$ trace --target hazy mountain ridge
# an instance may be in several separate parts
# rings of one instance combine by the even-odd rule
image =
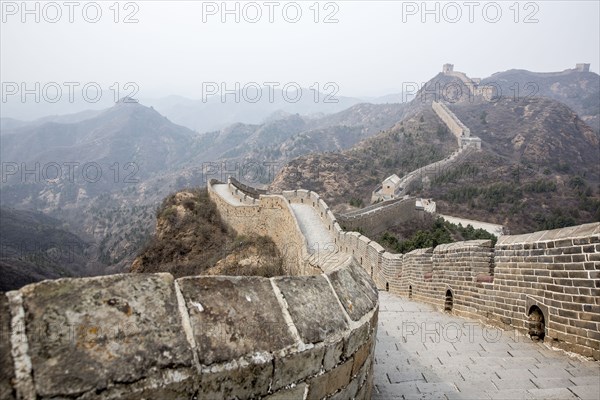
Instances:
[[[489,101],[480,96],[470,97],[466,87],[454,77],[439,74],[426,84],[421,93],[407,107],[407,119],[392,129],[368,139],[349,150],[337,154],[315,155],[299,157],[286,165],[270,187],[277,191],[302,187],[318,191],[327,201],[339,211],[349,208],[349,202],[368,204],[371,192],[384,178],[394,173],[400,176],[421,166],[441,159],[456,148],[456,140],[441,127],[441,122],[430,109],[435,93],[431,93],[434,87],[443,87],[451,83],[463,89],[449,106],[471,130],[472,135],[481,137],[484,150],[469,157],[468,162],[443,174],[431,187],[414,187],[413,194],[435,198],[439,211],[469,218],[477,217],[483,220],[506,225],[514,232],[525,232],[557,225],[589,222],[600,219],[600,204],[598,162],[600,158],[598,134],[567,106],[550,98],[536,97],[513,100],[506,97]],[[419,154],[417,162],[409,162]]]
[[[2,159],[15,164],[17,170],[2,186],[0,197],[2,204],[28,209],[42,210],[66,222],[72,231],[95,238],[98,250],[98,259],[113,272],[123,271],[130,264],[138,249],[153,232],[155,208],[165,196],[182,188],[204,184],[210,178],[224,178],[220,162],[227,161],[234,174],[241,170],[235,164],[267,161],[279,166],[294,156],[313,151],[348,148],[359,140],[376,132],[381,127],[391,126],[402,117],[402,105],[356,105],[357,113],[347,111],[339,116],[308,117],[292,114],[259,125],[235,124],[219,131],[200,134],[174,124],[154,110],[139,104],[122,102],[92,118],[69,124],[50,122],[7,131],[2,136]],[[35,176],[22,176],[22,162],[29,169],[39,162],[39,170]],[[92,163],[103,172],[99,180],[95,180],[95,168],[90,168],[86,177],[82,171],[86,163]],[[53,163],[58,163],[63,172],[59,179],[46,179],[46,175],[54,175]],[[213,176],[204,168],[207,162],[218,166]],[[63,163],[78,163],[71,173]],[[261,175],[255,183],[266,182],[267,177]]]
[[[500,88],[504,97],[516,99],[543,96],[562,102],[578,113],[581,119],[597,131],[600,129],[600,75],[595,73],[572,70],[552,73],[540,73],[517,69],[496,73],[488,78],[482,80],[481,84],[492,84]]]
[[[260,94],[256,88],[251,87],[247,90],[242,89],[237,93],[237,97],[233,94],[208,96],[204,99],[190,99],[179,96],[171,96],[160,99],[149,99],[144,102],[153,105],[158,111],[176,123],[189,127],[199,132],[218,130],[235,123],[240,122],[247,124],[262,124],[272,114],[276,112],[286,112],[307,115],[318,113],[336,113],[363,101],[357,98],[341,96],[335,92],[334,87],[326,93],[319,92],[314,89],[304,88],[300,89],[299,99],[296,99],[296,93],[291,90],[285,93],[275,86],[260,88]],[[233,90],[234,86],[226,87]]]
[[[431,111],[432,87],[451,84],[462,89],[450,107],[483,141],[483,152],[471,157],[469,166],[446,173],[430,188],[415,187],[415,194],[433,197],[444,212],[506,224],[516,231],[531,231],[536,225],[555,223],[548,219],[557,210],[568,210],[563,222],[587,222],[594,217],[598,196],[596,192],[598,135],[568,107],[551,99],[527,98],[516,102],[509,98],[487,101],[469,96],[465,85],[453,77],[438,73],[409,104],[358,104],[335,114],[307,116],[283,111],[275,112],[262,124],[236,123],[220,130],[200,134],[172,122],[151,108],[139,104],[122,102],[89,118],[82,115],[67,116],[37,125],[28,124],[15,129],[3,129],[1,157],[4,162],[49,164],[55,162],[98,163],[103,174],[97,182],[81,178],[80,168],[75,170],[76,179],[24,181],[19,173],[9,177],[0,194],[1,204],[20,208],[42,210],[64,221],[70,230],[95,240],[97,253],[83,262],[114,273],[126,269],[143,243],[153,233],[155,208],[165,196],[182,188],[205,184],[209,178],[225,179],[228,172],[239,173],[238,163],[275,164],[275,171],[284,167],[271,186],[274,190],[302,188],[317,190],[337,211],[349,208],[348,202],[367,204],[374,187],[393,172],[401,175],[445,157],[457,148],[456,140]],[[264,174],[247,183],[254,185],[268,183],[270,176]],[[204,165],[209,163],[217,169],[208,175]],[[544,215],[532,218],[534,206]],[[521,191],[509,191],[506,181]],[[502,197],[500,202],[490,201],[489,196]],[[224,168],[233,170],[223,171],[222,161],[231,162]],[[515,181],[515,172],[525,176]]]

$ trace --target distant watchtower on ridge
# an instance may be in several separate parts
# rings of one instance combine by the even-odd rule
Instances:
[[[443,65],[443,73],[445,74],[453,72],[454,65],[448,63]]]
[[[576,66],[576,71],[583,72],[589,72],[590,67],[590,63],[577,63]]]

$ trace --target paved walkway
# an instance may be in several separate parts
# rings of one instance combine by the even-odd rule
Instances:
[[[228,203],[232,205],[237,206],[241,205],[239,199],[232,195],[227,184],[216,184],[214,185],[213,186],[213,190],[223,199]]]
[[[309,248],[309,252],[313,253],[334,248],[334,240],[332,236],[325,227],[323,222],[315,209],[311,205],[296,203],[289,204],[293,212],[299,225],[300,229],[305,237]]]
[[[374,373],[374,387],[373,399],[547,399],[600,399],[600,363],[582,360],[578,357],[570,357],[561,351],[548,348],[544,344],[532,342],[528,337],[482,325],[478,322],[435,311],[431,306],[390,295],[386,292],[380,292],[380,309]]]
[[[494,235],[499,236],[503,234],[504,230],[502,225],[494,224],[486,222],[479,221],[445,215],[437,214],[437,216],[441,217],[445,220],[451,223],[456,224],[462,224],[463,227],[467,227],[468,225],[472,225],[474,229],[482,229]]]

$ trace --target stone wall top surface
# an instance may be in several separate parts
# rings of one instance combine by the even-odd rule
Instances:
[[[255,352],[271,352],[280,350],[295,343],[281,312],[279,304],[269,279],[258,277],[215,277],[202,276],[178,279],[178,283],[185,301],[197,348],[198,357],[202,366],[225,362]]]
[[[376,307],[378,300],[378,296],[377,289],[364,269],[357,264],[352,258],[347,268],[341,268],[328,274],[329,279],[340,301],[348,314],[353,321],[357,321],[371,310]]]
[[[349,328],[340,305],[326,278],[320,274],[315,276],[289,277],[274,278],[274,282],[281,292],[286,303],[292,320],[303,343],[316,343],[324,341],[333,336],[340,335]]]
[[[470,241],[465,241],[445,244],[441,244],[435,247],[433,251],[435,253],[440,253],[452,251],[456,250],[469,249],[475,247],[491,247],[491,240],[468,240]]]
[[[496,247],[501,247],[509,245],[548,241],[573,238],[578,238],[590,236],[600,235],[600,223],[590,223],[576,226],[544,231],[540,231],[532,233],[517,235],[504,235],[499,237]]]
[[[427,247],[429,248],[425,248],[417,249],[413,250],[405,254],[408,255],[422,255],[429,254],[433,253],[433,247]]]
[[[136,381],[146,376],[149,370],[175,366],[192,366],[192,357],[185,336],[181,334],[181,321],[174,289],[174,280],[170,274],[123,274],[103,277],[51,280],[26,286],[19,291],[23,297],[27,338],[36,391],[39,395],[48,397],[80,394],[92,390],[101,390],[112,383]]]

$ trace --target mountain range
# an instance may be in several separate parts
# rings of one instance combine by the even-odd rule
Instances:
[[[348,203],[368,205],[372,189],[391,173],[402,175],[447,156],[457,149],[456,139],[431,110],[430,87],[452,83],[469,90],[458,78],[439,73],[408,103],[361,104],[347,98],[336,106],[313,108],[316,104],[280,104],[258,113],[255,122],[233,123],[220,128],[214,121],[222,123],[251,114],[251,105],[239,105],[241,113],[226,116],[207,107],[201,112],[185,99],[174,97],[152,108],[126,98],[107,109],[44,118],[31,122],[2,118],[0,128],[0,156],[3,165],[0,199],[4,218],[29,220],[32,227],[43,225],[39,212],[53,219],[52,227],[62,230],[93,249],[78,253],[79,269],[63,269],[53,275],[25,268],[33,279],[70,275],[94,275],[127,270],[138,251],[153,233],[157,207],[167,195],[187,187],[203,186],[209,178],[225,179],[230,174],[252,185],[269,187],[274,191],[301,187],[318,191],[337,212],[354,208]],[[482,84],[492,80],[509,89],[511,78],[523,85],[533,79],[539,89],[538,94],[515,99],[505,95],[494,100],[460,96],[448,105],[482,142],[482,151],[471,155],[466,162],[437,177],[430,185],[416,185],[410,194],[434,198],[443,213],[477,218],[506,225],[514,232],[531,231],[538,227],[587,222],[598,219],[598,130],[594,125],[600,111],[593,103],[600,81],[597,74],[573,71],[544,75],[514,69],[482,80]],[[188,118],[204,119],[201,125],[179,125]],[[5,240],[14,241],[10,229]],[[3,271],[11,263],[3,262]]]

